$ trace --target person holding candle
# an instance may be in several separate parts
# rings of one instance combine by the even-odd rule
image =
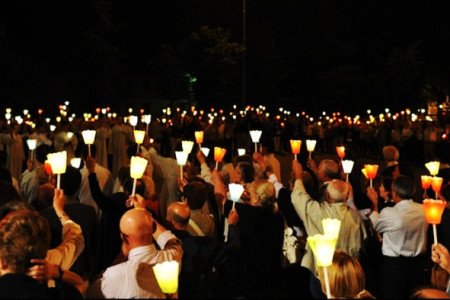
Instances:
[[[152,218],[151,214],[147,212],[140,201],[134,201],[135,208],[128,211],[120,218],[120,237],[122,241],[122,250],[123,260],[116,264],[109,266],[89,287],[86,293],[86,298],[157,298],[161,299],[165,297],[158,284],[152,268],[153,265],[169,260],[174,260],[181,264],[183,252],[181,243],[171,231],[166,229],[162,225]],[[173,296],[177,298],[177,292]]]
[[[336,250],[341,250],[354,257],[359,258],[365,242],[367,238],[367,232],[363,221],[357,210],[350,208],[347,203],[349,189],[347,183],[339,179],[334,179],[329,182],[326,187],[326,201],[320,202],[312,199],[310,195],[307,193],[303,183],[303,169],[300,163],[294,160],[292,163],[292,167],[296,180],[291,195],[291,200],[294,207],[305,227],[308,236],[312,236],[316,234],[323,234],[320,229],[322,228],[322,219],[327,218],[336,218],[341,220],[341,224],[340,235],[336,245]],[[316,269],[314,257],[311,250],[308,245],[302,260],[301,265],[311,271],[310,282],[310,289],[312,296],[321,297],[319,282],[316,276]]]
[[[317,178],[319,185],[319,196],[318,201],[326,201],[326,188],[329,182],[334,179],[342,179],[340,171],[339,166],[334,160],[329,159],[325,159],[321,160],[318,167],[316,165],[314,159],[308,159],[307,165],[313,172]]]
[[[368,197],[373,204],[370,216],[374,229],[379,233],[383,235],[382,247],[383,259],[380,267],[379,280],[379,285],[380,297],[385,298],[404,298],[408,297],[413,288],[420,284],[423,272],[424,252],[425,254],[427,243],[427,224],[424,211],[422,205],[415,202],[412,199],[415,193],[415,186],[412,179],[403,175],[401,175],[392,182],[392,199],[396,206],[384,208],[380,213],[378,209],[378,197]]]
[[[447,281],[446,290],[447,293],[450,293],[450,254],[448,250],[445,246],[440,243],[436,244],[433,244],[431,250],[432,248],[431,258],[434,263],[438,264],[442,271],[443,271],[448,275],[446,276],[445,276]]]

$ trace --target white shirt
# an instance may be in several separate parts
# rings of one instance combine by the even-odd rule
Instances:
[[[158,250],[154,244],[138,247],[131,250],[128,256],[128,260],[124,262],[110,267],[97,279],[90,285],[86,293],[86,298],[156,298],[163,299],[165,296],[160,289],[153,271],[153,265],[168,260],[174,260],[178,261],[181,268],[182,249],[181,242],[169,231],[164,231],[158,238],[157,242],[162,250]]]
[[[421,204],[416,203],[412,200],[400,200],[395,206],[384,208],[380,213],[374,212],[369,216],[376,231],[383,234],[382,252],[384,256],[396,257],[400,256],[413,257],[425,252],[427,241],[427,224],[423,208]]]

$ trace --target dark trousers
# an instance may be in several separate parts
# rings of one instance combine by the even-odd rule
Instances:
[[[409,297],[413,289],[425,283],[424,280],[424,276],[425,256],[421,255],[416,257],[393,257],[383,256],[380,268],[378,281],[379,287],[379,298],[388,299],[405,299]]]

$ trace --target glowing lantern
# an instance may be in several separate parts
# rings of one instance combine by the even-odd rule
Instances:
[[[192,141],[182,141],[182,146],[183,152],[187,152],[185,153],[190,154],[193,148],[194,142]]]
[[[142,144],[145,136],[145,131],[141,130],[134,130],[134,135],[135,141],[137,144],[137,153],[139,153],[139,145]]]
[[[291,146],[292,152],[294,155],[294,159],[297,160],[297,154],[299,154],[300,153],[301,143],[303,141],[299,140],[290,140],[290,144]]]
[[[262,131],[260,130],[251,130],[250,133],[251,138],[253,143],[255,143],[255,152],[259,152],[257,150],[257,143],[259,143],[260,138],[262,134]]]
[[[246,150],[243,148],[238,148],[237,151],[239,156],[242,156],[246,154]]]
[[[440,224],[443,212],[446,206],[446,202],[441,200],[427,199],[423,200],[423,206],[427,222],[433,225],[434,244],[437,244],[437,235],[436,224]]]
[[[438,174],[440,166],[440,162],[438,161],[432,161],[425,164],[426,167],[429,171],[432,176],[436,176]]]
[[[88,146],[88,153],[90,157],[91,155],[91,150],[90,145],[94,143],[96,134],[96,131],[94,130],[84,130],[83,132],[82,130],[82,134],[85,144],[89,145]]]
[[[341,160],[345,157],[345,147],[343,146],[337,146],[336,149],[337,154]]]
[[[134,179],[132,193],[131,197],[132,196],[136,195],[135,194],[137,179],[141,178],[145,172],[148,161],[145,159],[137,156],[133,156],[131,157],[130,168],[130,177]]]
[[[352,170],[354,165],[354,161],[350,160],[342,160],[342,164],[343,170],[346,175],[347,181],[349,181],[349,174],[350,174]]]
[[[172,294],[176,292],[178,288],[178,283],[179,263],[176,261],[164,261],[153,266],[154,273],[162,292],[166,294]]]
[[[27,145],[30,151],[30,159],[33,160],[33,157],[34,151],[36,147],[37,143],[37,139],[27,139]]]
[[[202,131],[195,131],[195,137],[196,141],[199,146],[199,148],[201,148],[201,144],[203,143],[204,136],[204,132]]]
[[[214,147],[214,159],[216,162],[216,167],[214,168],[218,169],[218,163],[222,161],[226,153],[226,148]]]
[[[188,153],[183,151],[175,151],[175,152],[177,163],[180,167],[180,177],[182,180],[183,176],[183,166],[186,165],[188,156]]]
[[[228,185],[229,189],[230,198],[233,202],[232,210],[233,209],[235,208],[235,203],[239,201],[244,191],[244,187],[240,184],[238,184],[232,183]]]
[[[57,174],[57,189],[60,189],[60,175],[66,171],[67,153],[66,151],[60,151],[62,152],[51,153],[47,155],[48,160],[53,174]]]
[[[378,169],[378,165],[365,164],[365,169],[367,176],[367,177],[370,181],[370,187],[372,187],[372,180],[376,177]]]
[[[307,150],[309,153],[309,159],[311,159],[312,153],[314,151],[316,144],[317,141],[315,140],[306,140],[306,144]]]

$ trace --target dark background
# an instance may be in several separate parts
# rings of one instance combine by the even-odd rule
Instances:
[[[388,107],[392,110],[425,107],[428,100],[443,101],[449,90],[450,66],[449,9],[445,2],[425,1],[392,1],[370,0],[359,1],[301,0],[246,0],[246,47],[243,46],[243,0],[77,1],[45,0],[40,1],[0,1],[0,106],[55,109],[57,104],[70,100],[72,110],[79,111],[107,105],[119,111],[132,106],[154,111],[167,104],[196,104],[201,106],[241,104],[263,104],[274,108],[281,105],[314,113],[325,111],[362,112],[369,108],[376,112]],[[245,84],[246,96],[243,91],[243,62],[244,52],[246,60]]]

